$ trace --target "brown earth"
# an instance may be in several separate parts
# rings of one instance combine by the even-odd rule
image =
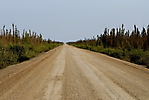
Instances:
[[[48,52],[40,54],[38,57],[32,59],[16,65],[8,66],[7,68],[0,70],[0,100],[149,100],[149,70],[141,66],[124,61],[114,58],[98,53],[80,49],[64,44],[64,45],[54,49]]]

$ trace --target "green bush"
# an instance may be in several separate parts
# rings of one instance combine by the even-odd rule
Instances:
[[[0,51],[0,69],[4,68],[9,65],[11,65],[17,63],[18,56],[12,53],[13,52],[8,52],[6,49],[2,51]]]
[[[123,52],[119,50],[112,50],[112,52],[110,52],[109,56],[110,54],[110,56],[122,59],[123,57]]]
[[[143,64],[143,61],[144,51],[140,49],[135,49],[137,50],[132,50],[130,53],[130,61],[137,64]]]
[[[50,43],[46,43],[41,45],[37,45],[23,44],[10,44],[12,43],[8,44],[7,46],[0,46],[0,69],[5,68],[5,67],[10,65],[19,63],[29,59],[36,56],[38,54],[42,52],[45,52],[50,50],[60,45],[61,44],[53,43],[54,44]]]

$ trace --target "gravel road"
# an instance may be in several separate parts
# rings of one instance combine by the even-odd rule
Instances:
[[[114,58],[102,54],[80,49],[79,49],[65,44],[61,46],[47,52],[41,54],[34,58],[16,65],[8,66],[7,68],[0,70],[0,100],[149,100],[149,70],[139,65],[134,64]]]

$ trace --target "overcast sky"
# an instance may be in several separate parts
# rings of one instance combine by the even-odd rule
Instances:
[[[6,24],[6,28],[11,28],[11,24],[13,23],[17,25],[18,29],[21,31],[24,29],[28,30],[29,29],[30,29],[37,32],[42,34],[43,38],[47,39],[49,38],[53,40],[65,41],[77,40],[82,38],[95,36],[99,34],[103,33],[104,28],[108,28],[110,29],[114,27],[118,28],[121,24],[125,24],[125,28],[128,30],[133,30],[133,25],[136,24],[140,30],[143,26],[146,27],[149,23],[149,0],[1,0],[0,5],[0,27],[1,27]]]

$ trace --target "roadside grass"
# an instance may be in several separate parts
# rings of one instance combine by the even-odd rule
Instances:
[[[41,45],[37,45],[23,44],[10,44],[12,43],[9,44],[5,46],[0,46],[0,69],[5,68],[7,66],[15,64],[22,62],[26,60],[29,60],[31,58],[36,57],[39,53],[46,52],[52,49],[61,45],[62,44],[52,43],[46,43]]]
[[[136,64],[143,65],[145,65],[148,69],[149,67],[149,51],[145,51],[141,49],[133,49],[129,50],[124,48],[125,49],[111,48],[105,48],[102,46],[98,46],[82,45],[71,45],[79,48],[80,48],[89,50],[105,54],[113,57],[118,58],[122,60],[128,61]]]

